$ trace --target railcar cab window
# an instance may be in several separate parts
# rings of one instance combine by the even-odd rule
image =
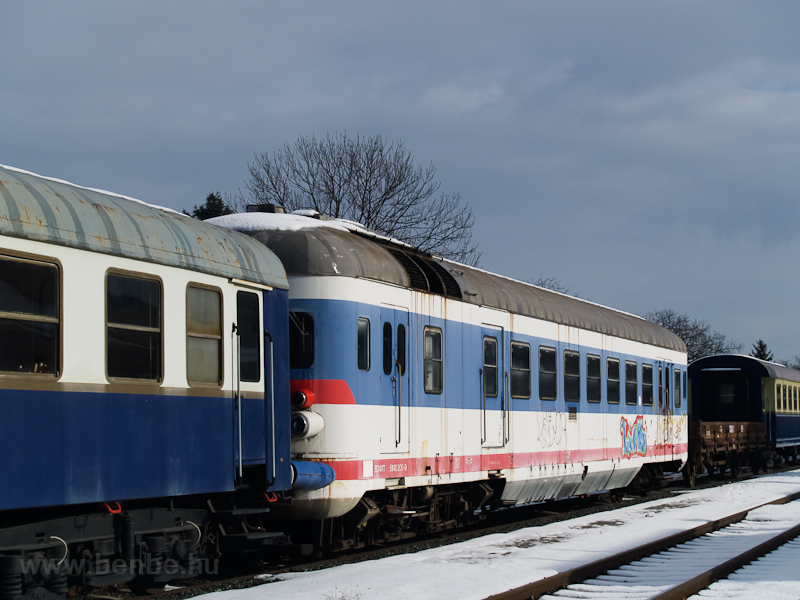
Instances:
[[[601,360],[600,356],[594,355],[587,355],[587,401],[593,403],[599,403],[601,400]]]
[[[653,366],[650,364],[642,364],[642,403],[646,406],[652,406],[653,402]]]
[[[580,353],[575,351],[565,350],[564,355],[564,392],[566,401],[575,402],[580,402]]]
[[[682,396],[681,385],[682,381],[681,372],[679,369],[674,369],[674,388],[675,408],[679,408],[681,405]]]
[[[625,400],[627,405],[636,405],[638,402],[638,366],[636,362],[632,361],[625,361]]]
[[[56,375],[60,369],[60,270],[55,264],[6,256],[1,256],[0,261],[0,336],[3,341],[0,347],[0,371],[8,373],[31,373]]]
[[[619,359],[611,358],[607,358],[607,402],[617,404],[620,402],[620,366]]]
[[[308,313],[296,312],[290,312],[290,337],[290,368],[295,369],[304,369],[309,368],[313,365],[314,359],[314,323],[312,315]]]
[[[557,390],[557,372],[556,349],[549,347],[539,346],[539,394],[540,400],[556,400]]]
[[[370,367],[370,324],[369,319],[359,316],[357,330],[357,357],[358,369],[362,371],[369,371]]]
[[[434,327],[426,326],[424,329],[424,358],[423,362],[424,376],[424,391],[428,393],[441,394],[443,386],[442,334],[441,329]]]
[[[191,285],[187,289],[186,309],[187,319],[187,378],[190,383],[221,385],[222,381],[222,302],[220,290]]]
[[[511,398],[530,398],[531,394],[531,377],[530,354],[530,345],[517,342],[511,342]]]
[[[497,339],[493,337],[487,336],[483,338],[483,370],[484,396],[489,397],[497,397],[498,389],[498,383],[497,379],[498,375],[497,366]]]
[[[113,273],[107,274],[106,285],[107,354],[107,373],[108,377],[160,381],[162,377],[162,288],[160,280],[146,278],[142,276]]]

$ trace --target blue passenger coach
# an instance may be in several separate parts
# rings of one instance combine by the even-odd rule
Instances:
[[[145,203],[0,166],[0,469],[0,600],[63,596],[68,584],[103,585],[124,581],[158,583],[198,571],[200,557],[212,557],[234,538],[248,533],[248,525],[234,520],[245,506],[253,523],[304,469],[302,464],[291,465],[289,451],[289,411],[287,281],[282,265],[270,250],[248,238]],[[54,559],[45,572],[25,561]],[[170,571],[162,566],[171,560],[180,566]],[[107,564],[124,565],[116,571],[106,569]]]

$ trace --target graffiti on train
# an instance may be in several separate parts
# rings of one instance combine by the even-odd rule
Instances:
[[[620,429],[622,436],[622,449],[623,457],[630,458],[633,456],[645,456],[647,452],[647,448],[646,431],[643,417],[639,414],[631,425],[625,417],[621,417],[620,425]]]

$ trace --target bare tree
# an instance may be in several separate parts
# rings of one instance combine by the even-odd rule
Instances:
[[[435,180],[436,168],[431,164],[426,168],[415,165],[413,156],[401,142],[386,143],[381,136],[351,138],[345,133],[327,134],[325,139],[299,137],[292,147],[289,143],[274,153],[256,153],[254,162],[248,164],[250,175],[244,186],[250,196],[246,199],[240,195],[239,202],[250,204],[279,204],[288,210],[311,209],[330,216],[355,221],[381,234],[401,240],[422,250],[473,265],[477,264],[480,256],[477,246],[472,244],[473,211],[462,200],[459,192],[438,194],[441,184]]]
[[[713,330],[705,321],[692,319],[686,315],[677,313],[669,308],[648,313],[644,318],[661,326],[671,331],[683,339],[687,347],[688,358],[690,362],[696,359],[715,354],[735,353],[742,351],[742,344],[738,344],[730,340],[724,335]]]
[[[563,285],[560,278],[553,276],[545,277],[541,274],[538,279],[534,280],[531,278],[526,279],[525,281],[536,286],[574,297],[579,297],[579,292],[573,292],[568,288]]]

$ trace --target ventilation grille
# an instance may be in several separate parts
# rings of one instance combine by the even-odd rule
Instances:
[[[452,275],[437,262],[421,255],[412,255],[396,248],[387,248],[396,259],[402,264],[408,275],[411,288],[453,298],[462,299],[460,287]]]

